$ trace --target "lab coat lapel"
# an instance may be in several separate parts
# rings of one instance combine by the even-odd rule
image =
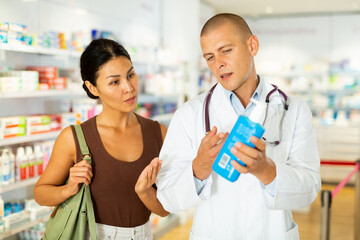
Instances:
[[[278,91],[276,91],[271,94],[267,113],[267,117],[266,121],[272,121],[272,118],[273,120],[275,114],[279,111],[281,106],[283,103],[282,98]],[[265,102],[267,94],[272,90],[275,88],[272,85],[266,81],[262,79],[262,81],[264,81],[263,89],[261,94],[260,101]]]
[[[212,103],[210,104],[210,121],[211,127],[213,126],[217,126],[219,131],[230,131],[234,125],[237,119],[237,115],[229,100],[226,96],[224,90],[224,88],[220,85],[222,84],[218,84],[214,91],[213,95],[214,93],[212,100],[211,98]],[[211,123],[211,119],[215,119],[213,123]],[[212,115],[211,113],[212,111],[213,113]]]

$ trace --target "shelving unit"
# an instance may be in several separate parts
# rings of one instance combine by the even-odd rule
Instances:
[[[27,186],[31,186],[35,184],[39,178],[40,177],[34,177],[29,179],[17,182],[14,183],[7,186],[4,186],[0,187],[0,194],[1,194],[15,190],[27,187]]]
[[[157,103],[170,102],[177,103],[178,99],[179,99],[179,95],[178,94],[160,95],[143,94],[139,94],[138,101],[140,103]]]
[[[21,232],[32,227],[37,225],[38,224],[47,221],[49,218],[51,213],[49,210],[49,213],[35,220],[28,220],[24,221],[13,227],[7,230],[6,230],[2,233],[0,233],[0,239],[6,238]]]
[[[33,98],[52,97],[64,97],[68,96],[79,97],[85,97],[85,92],[76,92],[69,90],[48,90],[46,91],[41,91],[25,92],[5,93],[0,93],[0,99],[5,99],[24,98]]]
[[[14,92],[16,93],[4,92],[0,92],[0,101],[4,101],[7,104],[19,104],[23,101],[34,101],[34,103],[41,102],[45,99],[67,99],[84,98],[86,95],[84,91],[75,91],[72,89],[68,89],[64,90],[54,90],[25,92]],[[47,57],[48,56],[56,58],[60,56],[57,60],[64,61],[65,64],[71,58],[80,58],[81,52],[75,51],[49,48],[18,45],[11,45],[0,43],[0,51],[9,52],[14,52],[27,55],[27,58],[32,59],[31,54]],[[54,139],[59,135],[61,131],[55,131],[41,134],[3,139],[0,140],[0,147],[18,144]],[[14,239],[16,234],[45,221],[49,218],[50,211],[35,220],[28,219],[15,224],[12,227],[10,224],[10,229],[5,229],[4,233],[0,233],[0,239],[10,237],[10,239]],[[2,197],[10,197],[29,187],[33,186],[40,177],[35,177],[9,185],[0,187],[0,193]],[[3,116],[6,115],[6,109],[3,109]],[[19,199],[22,198],[25,193],[21,193]],[[24,116],[28,114],[24,112]],[[11,107],[16,107],[15,105]],[[40,114],[44,112],[39,112]]]
[[[16,137],[5,139],[0,140],[0,146],[12,145],[27,142],[32,142],[45,140],[49,139],[53,139],[55,138],[59,135],[61,131],[55,131],[47,133],[33,135],[29,136],[24,136]]]
[[[16,45],[12,45],[1,43],[0,44],[0,50],[10,51],[14,52],[29,53],[33,54],[50,55],[66,56],[75,57],[80,57],[81,53],[82,52],[68,50],[49,48],[42,47],[36,46]]]

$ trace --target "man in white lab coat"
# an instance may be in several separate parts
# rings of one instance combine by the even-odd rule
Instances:
[[[247,165],[243,166],[232,160],[232,165],[241,173],[239,179],[233,183],[212,172],[212,165],[226,138],[240,115],[248,116],[254,107],[254,103],[250,102],[252,98],[265,102],[267,95],[275,88],[257,75],[254,62],[259,46],[257,37],[252,34],[247,24],[241,17],[231,14],[218,14],[207,21],[202,30],[200,39],[203,55],[210,69],[220,83],[214,89],[208,109],[210,122],[212,129],[206,135],[204,119],[206,93],[189,101],[176,111],[170,124],[160,156],[163,162],[161,170],[157,178],[158,198],[168,212],[178,212],[196,206],[196,210],[190,236],[191,240],[231,240],[244,239],[253,240],[262,239],[285,240],[299,239],[298,227],[293,220],[291,210],[307,207],[316,197],[321,185],[319,170],[320,163],[312,121],[311,111],[304,101],[292,96],[287,96],[289,107],[285,107],[285,100],[278,91],[274,91],[269,97],[267,113],[263,115],[266,141],[255,137],[250,140],[256,145],[255,149],[239,143],[232,148],[232,153]]]

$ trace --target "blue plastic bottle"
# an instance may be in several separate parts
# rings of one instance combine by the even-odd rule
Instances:
[[[234,146],[236,142],[240,142],[254,148],[256,147],[250,141],[251,136],[256,136],[257,138],[261,138],[264,132],[264,128],[260,125],[260,121],[264,115],[263,115],[266,109],[265,103],[252,99],[250,100],[256,104],[249,117],[244,116],[240,116],[234,126],[226,140],[215,161],[213,165],[213,170],[221,176],[230,181],[233,182],[237,180],[240,174],[231,164],[231,161],[234,160],[238,161],[241,165],[246,166],[244,163],[231,153],[230,149]]]

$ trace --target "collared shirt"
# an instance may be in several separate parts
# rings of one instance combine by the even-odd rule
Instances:
[[[256,105],[251,101],[249,103],[246,107],[243,106],[239,98],[231,91],[224,89],[225,94],[230,103],[238,116],[239,116],[243,115],[248,117]],[[252,99],[259,100],[260,97],[263,89],[264,82],[258,77],[259,81],[259,83],[254,93],[251,98]],[[206,179],[202,181],[194,176],[195,186],[198,194],[199,196],[201,192],[207,181],[207,179]],[[273,196],[275,195],[276,185],[276,176],[275,178],[270,184],[266,185],[266,186],[262,184],[263,187]]]

